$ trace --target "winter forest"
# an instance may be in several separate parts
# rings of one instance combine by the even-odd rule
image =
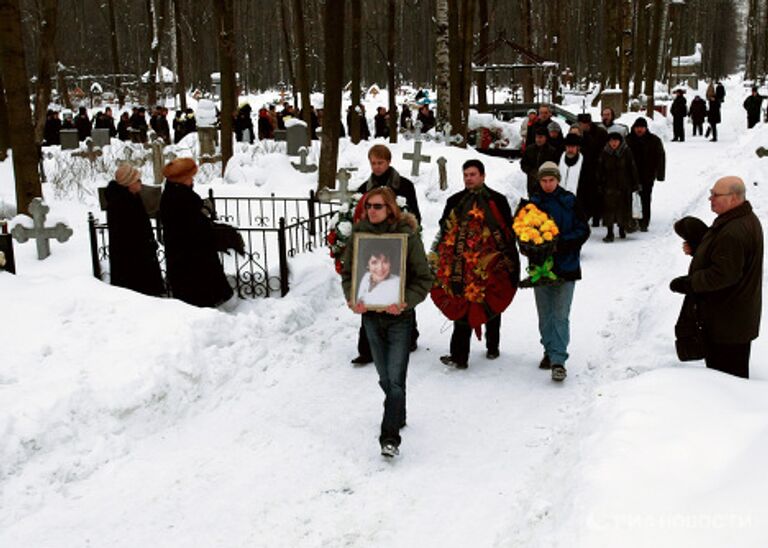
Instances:
[[[763,548],[767,534],[768,344],[763,334],[764,225],[768,219],[768,0],[0,0],[0,546],[9,548],[132,547],[250,547]]]

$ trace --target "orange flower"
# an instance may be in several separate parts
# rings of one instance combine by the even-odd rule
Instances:
[[[483,210],[474,205],[472,209],[468,212],[469,217],[473,219],[478,219],[476,220],[483,221],[484,219],[484,214]]]
[[[464,256],[467,268],[470,269],[477,265],[480,257],[480,252],[465,252]]]
[[[464,296],[468,301],[473,302],[482,302],[484,295],[483,289],[473,283],[465,286]]]

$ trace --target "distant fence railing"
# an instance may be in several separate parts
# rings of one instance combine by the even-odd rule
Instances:
[[[209,189],[208,198],[204,201],[212,219],[232,225],[241,235],[245,244],[245,254],[241,256],[234,252],[219,253],[227,278],[240,298],[268,297],[278,295],[285,296],[289,290],[289,258],[327,245],[326,238],[330,221],[341,204],[319,202],[312,190],[308,198],[262,197],[218,197]],[[109,267],[109,244],[108,225],[97,220],[90,212],[88,216],[93,274],[98,279],[106,281]],[[151,219],[159,246],[157,253],[164,279],[166,275],[162,224],[156,219]],[[166,287],[170,296],[170,289],[166,280]]]

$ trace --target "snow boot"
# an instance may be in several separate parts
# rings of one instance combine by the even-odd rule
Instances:
[[[392,458],[399,455],[399,448],[395,445],[391,443],[386,443],[381,446],[381,455],[388,458]]]
[[[564,366],[559,364],[553,364],[552,367],[552,373],[551,371],[552,380],[557,381],[562,381],[566,379],[567,374],[566,370]]]

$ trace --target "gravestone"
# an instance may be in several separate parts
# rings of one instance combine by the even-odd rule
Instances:
[[[123,163],[127,163],[133,167],[140,168],[151,158],[151,153],[134,147],[130,145],[126,145],[123,149],[125,154],[124,158],[119,158],[116,162],[118,166]]]
[[[336,179],[339,181],[338,190],[330,190],[324,187],[316,194],[319,201],[326,203],[337,200],[343,203],[348,203],[355,193],[348,189],[348,184],[351,177],[350,171],[346,168],[342,168],[338,171]]]
[[[422,141],[417,138],[414,142],[414,151],[411,153],[403,153],[403,159],[412,161],[412,166],[410,174],[412,176],[419,176],[419,167],[421,162],[431,163],[431,156],[421,154]]]
[[[286,139],[286,130],[280,129],[275,129],[273,133],[273,139],[276,141],[285,141]]]
[[[76,129],[60,129],[60,134],[61,150],[73,150],[79,148],[79,142],[78,133]]]
[[[15,274],[16,272],[12,236],[7,231],[7,221],[0,221],[0,271],[6,271]]]
[[[197,134],[198,132],[199,146],[199,155],[201,158],[206,156],[213,157],[216,153],[215,145],[217,134],[217,129],[214,127],[198,127]]]
[[[617,119],[625,112],[623,100],[623,92],[619,89],[606,89],[601,94],[601,111],[606,108],[612,108],[614,111]]]
[[[80,157],[88,159],[92,164],[99,157],[103,154],[100,147],[95,146],[92,138],[88,137],[85,141],[86,149],[71,153],[72,157]]]
[[[436,161],[438,165],[439,175],[439,180],[440,190],[447,190],[447,170],[446,165],[447,159],[444,157],[439,157]]]
[[[43,260],[50,255],[50,239],[54,238],[61,243],[66,242],[72,236],[73,232],[71,228],[60,222],[52,227],[46,227],[45,223],[47,215],[50,209],[41,198],[34,198],[30,204],[29,209],[33,219],[33,228],[28,228],[21,225],[16,225],[11,232],[12,236],[20,243],[24,243],[33,237],[36,241],[38,259]]]
[[[309,151],[307,147],[301,147],[299,150],[299,154],[301,159],[300,163],[291,162],[291,165],[301,173],[310,173],[315,172],[318,168],[318,166],[314,164],[307,164],[307,158]]]
[[[299,152],[300,148],[309,146],[310,144],[307,132],[307,128],[306,124],[297,120],[290,125],[287,125],[286,130],[287,151],[287,155],[292,156],[299,156]]]
[[[150,136],[152,137],[149,145],[143,145],[149,148],[151,154],[153,170],[154,184],[158,185],[162,184],[164,178],[163,173],[163,169],[166,163],[171,161],[176,158],[176,154],[170,150],[166,151],[164,149],[166,144],[163,139],[152,132]]]
[[[95,146],[102,147],[110,145],[110,130],[107,128],[97,128],[92,130],[92,136]]]
[[[452,127],[450,123],[446,123],[443,128],[443,133],[437,133],[435,137],[435,141],[444,143],[446,146],[450,146],[452,144],[460,144],[463,140],[463,136],[458,134],[454,135],[451,135]]]
[[[142,184],[141,187],[140,194],[145,210],[150,217],[157,217],[159,214],[160,202],[162,194],[162,187],[160,186]],[[106,187],[99,187],[98,190],[99,203],[102,211],[107,211]]]

